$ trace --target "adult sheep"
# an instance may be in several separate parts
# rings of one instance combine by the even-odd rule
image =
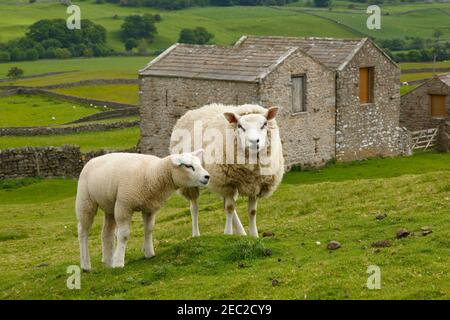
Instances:
[[[78,220],[78,236],[80,244],[80,252],[81,268],[88,272],[91,268],[88,246],[88,236],[96,213],[99,206],[105,213],[102,240],[103,263],[111,267],[124,267],[124,261],[126,244],[129,239],[132,215],[134,211],[142,211],[144,224],[144,244],[143,248],[145,257],[149,258],[155,256],[152,237],[156,212],[160,209],[171,194],[179,188],[204,186],[208,183],[209,175],[202,166],[198,157],[202,151],[200,150],[193,153],[175,154],[161,159],[155,156],[129,153],[111,153],[91,159],[84,167],[79,177],[76,201],[76,212]],[[117,246],[113,256],[114,246],[114,234],[116,230]]]
[[[170,143],[171,152],[181,149],[204,148],[203,165],[210,174],[209,190],[223,197],[226,216],[225,234],[233,234],[233,227],[236,234],[247,235],[235,210],[237,195],[248,196],[249,233],[253,236],[258,237],[258,231],[256,223],[256,210],[258,198],[268,197],[274,192],[281,181],[284,173],[284,161],[277,123],[275,117],[279,108],[273,107],[267,109],[255,104],[249,104],[237,106],[218,104],[210,104],[195,110],[189,111],[178,120],[173,130]],[[199,236],[198,219],[198,206],[199,188],[181,188],[180,193],[190,201],[190,209],[192,217],[192,236]]]

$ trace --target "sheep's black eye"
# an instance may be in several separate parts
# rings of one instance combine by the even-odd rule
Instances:
[[[245,129],[239,124],[238,125],[238,129],[240,129],[244,131],[245,133]]]
[[[192,165],[186,164],[181,164],[187,168],[192,169],[192,171],[195,171],[195,169]]]
[[[263,129],[267,126],[267,122],[265,122],[261,128],[262,129]]]

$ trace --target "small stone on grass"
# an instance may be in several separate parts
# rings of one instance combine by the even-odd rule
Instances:
[[[272,286],[278,286],[279,282],[277,279],[272,279],[271,283],[272,281]]]
[[[387,214],[385,213],[381,213],[383,214],[377,214],[376,217],[377,220],[382,220],[386,218],[387,216]]]
[[[403,228],[402,228],[398,230],[397,230],[396,234],[396,238],[398,239],[407,237],[411,234],[410,233],[407,229]]]
[[[427,226],[423,226],[425,227],[421,227],[421,231],[423,236],[425,236],[431,233],[432,233],[432,231],[431,227]]]
[[[266,231],[264,232],[263,232],[262,236],[265,237],[273,237],[275,234],[271,231]]]
[[[338,241],[332,240],[334,241],[330,241],[327,246],[327,249],[331,250],[335,250],[341,247],[341,245]]]

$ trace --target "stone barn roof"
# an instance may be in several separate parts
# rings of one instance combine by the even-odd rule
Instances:
[[[271,36],[243,36],[235,45],[235,47],[244,47],[255,48],[263,46],[266,47],[275,47],[282,46],[297,47],[304,52],[327,67],[336,70],[342,65],[349,61],[367,40],[367,38],[359,39],[345,39],[323,38],[303,38],[293,37]]]
[[[287,47],[275,47],[262,50],[260,48],[238,47],[228,47],[208,45],[198,45],[176,44],[171,47],[148,64],[145,68],[140,71],[140,76],[157,76],[220,80],[251,82],[257,82],[264,78],[292,53],[298,50],[297,48]]]
[[[232,81],[257,82],[263,79],[295,51],[299,51],[329,69],[338,71],[342,70],[369,39],[300,38],[294,37],[268,36],[243,36],[234,46],[228,47],[224,46],[175,44],[149,63],[144,69],[140,70],[140,76],[180,77],[198,79],[227,80]],[[388,60],[397,67],[399,66],[383,51],[372,42],[374,46],[384,54]]]
[[[442,75],[438,78],[443,82],[448,86],[450,86],[450,74],[444,74],[446,75]]]

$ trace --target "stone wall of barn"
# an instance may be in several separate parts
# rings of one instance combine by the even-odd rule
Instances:
[[[141,134],[140,149],[142,153],[153,154],[159,156],[165,156],[169,154],[169,143],[172,130],[177,120],[185,113],[190,110],[195,109],[207,104],[214,103],[233,104],[231,105],[250,103],[258,101],[257,91],[257,83],[206,80],[196,79],[146,76],[140,78],[140,96]]]
[[[338,72],[337,83],[336,143],[336,159],[344,161],[349,161],[378,156],[393,156],[399,154],[398,137],[400,98],[400,70],[393,64],[370,42],[367,42],[342,71]],[[374,67],[374,103],[359,104],[359,67]]]
[[[440,80],[435,78],[429,81],[412,91],[406,94],[401,97],[400,122],[400,126],[405,127],[409,130],[415,131],[433,128],[436,128],[442,120],[442,118],[435,118],[431,116],[431,103],[430,94],[436,94],[447,95],[446,104],[447,113],[450,118],[450,87]]]
[[[280,128],[280,133],[283,145],[283,150],[286,165],[290,166],[297,165],[304,167],[315,167],[323,165],[335,156],[335,73],[327,69],[309,57],[297,52],[292,55],[287,59],[273,72],[265,79],[260,88],[260,99],[263,106],[277,106],[281,108],[277,116],[277,122]],[[292,82],[290,78],[294,75],[306,75],[306,112],[292,113]]]
[[[31,147],[4,149],[0,150],[0,179],[31,177],[70,177],[77,178],[86,162],[95,157],[115,151],[98,150],[85,153],[81,152],[79,146],[65,145],[60,147]],[[116,152],[138,152],[135,148],[131,149],[118,151]]]

